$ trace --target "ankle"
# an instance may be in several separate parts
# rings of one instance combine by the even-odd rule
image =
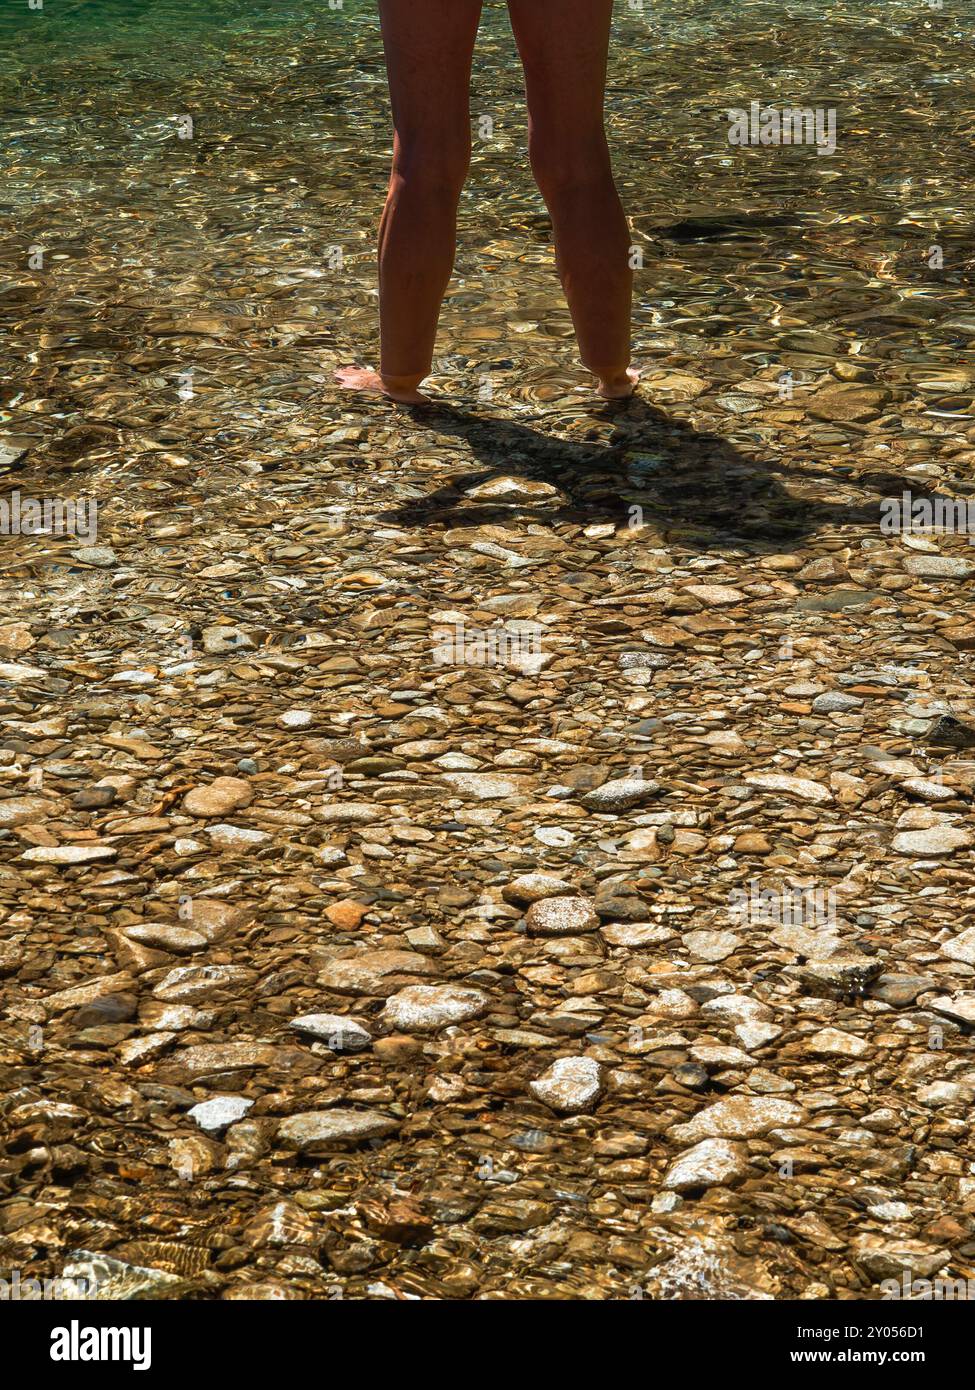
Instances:
[[[630,378],[630,369],[629,364],[619,367],[599,368],[586,364],[588,370],[604,384],[617,385],[627,382]]]
[[[423,381],[425,374],[398,375],[391,374],[381,371],[380,376],[382,382],[388,391],[405,392],[415,391]]]

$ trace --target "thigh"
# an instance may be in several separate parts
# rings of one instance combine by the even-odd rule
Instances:
[[[510,17],[525,73],[528,105],[534,131],[543,134],[560,134],[566,141],[601,127],[613,6],[613,0],[508,0]]]
[[[469,98],[472,57],[483,0],[380,0],[381,23],[389,81],[394,126],[397,136],[404,141],[438,131],[452,134],[459,121],[465,138],[469,137]]]

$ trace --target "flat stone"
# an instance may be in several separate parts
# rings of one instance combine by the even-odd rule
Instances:
[[[867,1055],[872,1049],[864,1039],[838,1029],[830,1027],[821,1030],[808,1039],[807,1047],[813,1055],[857,1058]]]
[[[506,902],[519,906],[528,906],[545,898],[571,896],[573,891],[572,886],[568,881],[554,876],[541,873],[532,873],[517,878],[502,889],[502,897]]]
[[[963,991],[951,996],[939,996],[930,1002],[931,1010],[968,1027],[975,1027],[975,991]]]
[[[250,984],[255,978],[254,972],[246,967],[223,964],[200,964],[174,967],[154,984],[152,994],[165,1002],[177,1002],[192,1003],[209,997],[218,992]]]
[[[778,792],[784,796],[815,804],[824,804],[832,801],[832,795],[828,788],[817,782],[804,778],[784,774],[772,773],[755,774],[749,773],[744,776],[745,783],[763,790]]]
[[[950,959],[956,960],[975,967],[975,925],[967,929],[959,935],[941,946],[941,953]]]
[[[908,574],[920,577],[941,579],[946,578],[966,579],[975,573],[975,564],[958,558],[938,555],[919,555],[913,554],[905,557],[904,568]]]
[[[814,713],[840,713],[849,712],[861,708],[864,703],[863,699],[837,691],[830,691],[817,696],[812,703],[812,709]]]
[[[299,1033],[313,1038],[324,1043],[332,1050],[338,1052],[359,1052],[372,1046],[372,1035],[360,1022],[347,1016],[323,1013],[299,1015],[290,1021],[289,1027]]]
[[[519,795],[521,789],[520,784],[506,777],[491,774],[467,772],[450,772],[442,774],[442,780],[454,791],[460,795],[482,800],[505,799]]]
[[[262,1069],[277,1065],[285,1066],[288,1055],[285,1050],[261,1043],[239,1041],[186,1047],[173,1054],[172,1061],[192,1078],[225,1071]]]
[[[193,1120],[204,1131],[210,1133],[219,1133],[243,1117],[255,1102],[243,1096],[223,1095],[197,1104],[187,1111],[187,1117]]]
[[[505,502],[511,503],[545,501],[559,496],[558,490],[550,484],[541,481],[508,476],[494,477],[487,482],[465,490],[465,495],[473,500]]]
[[[151,947],[180,954],[199,950],[208,945],[207,937],[201,933],[190,928],[168,923],[147,923],[133,925],[123,929],[123,934],[129,939]]]
[[[598,1062],[588,1057],[569,1057],[558,1059],[538,1078],[529,1084],[529,1091],[535,1098],[556,1112],[564,1114],[576,1114],[592,1109],[602,1092],[603,1087],[601,1069]]]
[[[351,899],[345,899],[329,905],[325,912],[326,918],[334,925],[343,930],[354,930],[359,927],[369,910],[368,906]]]
[[[18,825],[42,822],[57,814],[59,809],[58,803],[45,797],[26,795],[28,796],[7,798],[0,802],[0,828],[10,828]]]
[[[233,849],[254,848],[270,842],[272,837],[269,833],[248,828],[225,824],[206,827],[204,833],[209,835],[212,847]]]
[[[603,923],[600,928],[600,935],[611,946],[639,949],[645,947],[662,944],[676,938],[677,933],[673,928],[643,923]]]
[[[132,975],[126,971],[99,976],[44,996],[43,1003],[48,1013],[59,1013],[87,1005],[104,996],[130,992],[135,983]]]
[[[204,651],[208,654],[223,654],[240,650],[253,649],[254,643],[241,629],[224,625],[213,625],[204,629],[202,636]]]
[[[891,1278],[899,1281],[906,1272],[909,1283],[914,1278],[930,1278],[950,1262],[951,1251],[926,1244],[914,1239],[880,1235],[867,1234],[855,1237],[852,1243],[852,1255],[856,1262],[875,1280]]]
[[[365,995],[388,995],[398,988],[397,977],[435,975],[439,973],[438,965],[426,956],[417,952],[389,950],[363,952],[360,956],[333,961],[318,976],[319,985],[340,994]]]
[[[908,974],[882,973],[870,985],[868,995],[895,1008],[909,1007],[921,994],[936,989],[936,982],[931,977]]]
[[[742,938],[729,931],[696,930],[685,934],[682,939],[691,956],[696,959],[714,963],[719,962],[731,955],[743,944]]]
[[[746,595],[740,590],[731,586],[712,584],[692,584],[684,587],[681,592],[691,595],[707,606],[726,606],[739,604],[746,601]]]
[[[839,423],[854,423],[875,418],[891,395],[885,389],[856,385],[837,385],[823,387],[808,399],[807,408],[810,414],[816,418]]]
[[[659,795],[662,790],[661,784],[650,779],[631,777],[627,777],[606,782],[581,797],[580,801],[583,806],[595,812],[607,814],[616,814],[639,805]]]
[[[323,824],[349,824],[354,825],[373,824],[383,819],[383,811],[370,803],[338,803],[320,808],[318,818]]]
[[[536,901],[528,909],[525,920],[530,934],[542,936],[563,936],[584,933],[596,930],[600,925],[600,919],[589,900],[577,897],[552,897]]]
[[[744,1139],[760,1137],[772,1129],[795,1127],[802,1123],[805,1113],[798,1105],[780,1098],[736,1096],[719,1101],[700,1111],[687,1123],[677,1125],[668,1130],[668,1137],[679,1144],[697,1144],[701,1139],[718,1138]]]
[[[117,556],[112,548],[99,546],[81,547],[70,552],[71,557],[79,562],[99,568],[111,568],[117,564]]]
[[[282,1121],[277,1130],[277,1141],[283,1148],[314,1156],[327,1154],[337,1148],[358,1144],[395,1134],[400,1127],[400,1121],[376,1111],[337,1108],[332,1110],[297,1114]]]
[[[20,859],[28,862],[47,864],[64,867],[110,861],[115,859],[118,853],[117,849],[107,846],[92,846],[71,845],[51,847],[36,847],[28,850],[21,854]]]
[[[251,802],[253,795],[251,784],[241,779],[230,777],[217,777],[213,782],[193,789],[184,797],[183,808],[186,813],[195,817],[204,818],[223,816],[246,806]]]
[[[731,1185],[747,1176],[751,1169],[744,1145],[718,1138],[704,1139],[678,1158],[668,1169],[662,1183],[664,1189],[683,1193],[697,1189]]]
[[[388,999],[381,1016],[384,1023],[391,1028],[407,1033],[438,1030],[449,1025],[464,1022],[477,1017],[484,1013],[490,1003],[490,996],[479,990],[455,985],[418,985],[406,987]]]
[[[972,832],[953,826],[935,826],[925,830],[904,832],[895,836],[892,842],[893,849],[900,854],[919,857],[950,855],[961,849],[969,849],[973,843]]]

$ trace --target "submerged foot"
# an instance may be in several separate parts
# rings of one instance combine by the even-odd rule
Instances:
[[[347,367],[335,371],[335,378],[343,389],[383,395],[398,403],[412,405],[431,404],[430,398],[417,389],[422,378],[382,376],[377,372],[365,368]]]
[[[640,379],[639,372],[635,369],[630,368],[623,372],[604,377],[598,377],[597,393],[605,399],[623,399],[631,397],[635,392]]]

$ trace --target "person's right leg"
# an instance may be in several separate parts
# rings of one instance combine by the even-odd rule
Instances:
[[[425,400],[417,389],[431,368],[440,309],[454,263],[457,206],[469,165],[471,145],[469,93],[473,52],[483,0],[379,0],[394,124],[394,157],[389,192],[380,228],[379,265],[381,333],[380,373],[344,368],[338,379],[350,389],[377,390],[408,404]]]
[[[602,119],[613,0],[507,0],[512,24],[524,67],[529,114],[529,144],[532,169],[553,221],[557,265],[574,323],[582,361],[597,378],[600,394],[609,398],[628,396],[633,392],[637,376],[630,369],[632,272],[629,259],[630,235],[615,184]]]

